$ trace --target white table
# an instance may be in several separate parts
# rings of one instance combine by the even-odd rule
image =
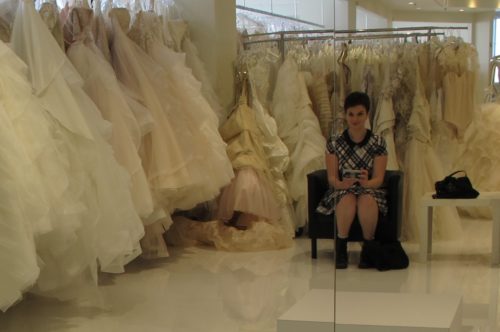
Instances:
[[[489,206],[492,210],[493,221],[492,232],[492,264],[496,265],[500,264],[500,192],[482,192],[476,199],[432,199],[432,193],[427,193],[421,198],[420,205],[420,247],[419,260],[422,262],[427,262],[429,256],[432,252],[432,229],[433,207],[444,206],[465,207],[476,206]]]
[[[313,289],[303,298],[278,319],[277,332],[330,332],[334,330],[340,332],[460,332],[462,325],[462,301],[459,295],[401,293],[339,292],[335,294],[333,290],[321,289]]]

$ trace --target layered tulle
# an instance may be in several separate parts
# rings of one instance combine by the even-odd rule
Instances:
[[[0,160],[0,176],[2,183],[0,190],[0,263],[2,269],[0,276],[0,310],[4,311],[21,299],[23,293],[37,281],[39,271],[33,235],[33,227],[38,226],[33,223],[41,219],[30,220],[26,217],[35,217],[32,209],[37,207],[33,205],[32,196],[27,195],[36,181],[31,172],[34,166],[24,152],[24,146],[27,142],[23,143],[17,134],[11,119],[7,114],[6,108],[14,105],[5,105],[3,97],[11,91],[5,91],[5,76],[0,74],[0,121],[1,125],[0,136],[0,152],[3,156]],[[0,67],[3,67],[6,56],[4,51],[5,45],[0,42],[0,49],[2,54],[0,60]],[[22,108],[11,109],[19,113],[25,113]],[[40,205],[38,211],[43,211],[43,201],[38,201]],[[44,217],[43,213],[37,217]]]
[[[481,106],[475,114],[474,120],[467,130],[464,139],[465,146],[456,163],[455,168],[466,170],[467,174],[471,181],[474,188],[480,192],[496,191],[500,191],[500,173],[497,171],[500,160],[497,145],[500,141],[500,135],[498,129],[500,125],[500,105],[495,103],[489,103]],[[486,218],[491,219],[491,208],[470,207],[465,210],[472,216],[478,218]]]
[[[74,35],[76,31],[84,30],[80,35],[75,37],[79,39],[67,49],[67,55],[84,80],[84,90],[96,105],[104,118],[113,124],[112,136],[110,140],[116,159],[128,172],[131,178],[131,192],[136,210],[141,217],[148,218],[153,212],[153,201],[148,182],[142,166],[141,160],[138,154],[142,139],[142,131],[117,80],[112,68],[92,41],[90,33],[90,25],[83,26],[83,18],[77,19],[79,15],[87,18],[87,25],[91,23],[92,12],[90,9],[78,8],[72,11],[70,16],[73,20],[68,20],[65,25],[65,29]]]
[[[60,49],[35,10],[32,1],[21,1],[13,28],[12,41],[13,49],[29,66],[29,73],[33,89],[38,96],[43,109],[38,111],[46,116],[51,126],[50,132],[57,145],[58,152],[66,171],[60,174],[63,184],[61,191],[65,199],[57,201],[58,197],[52,197],[51,205],[54,209],[51,219],[52,229],[36,238],[37,248],[41,266],[41,273],[37,283],[37,291],[50,292],[67,287],[77,280],[87,279],[90,274],[96,279],[97,267],[107,272],[123,272],[123,266],[140,253],[139,241],[144,232],[142,224],[134,209],[129,190],[129,178],[126,172],[115,160],[110,146],[104,138],[109,138],[111,134],[110,124],[103,120],[95,105],[82,90],[82,80]],[[47,172],[56,170],[49,165]],[[48,183],[47,188],[53,188]]]
[[[192,96],[181,90],[172,82],[164,68],[156,62],[126,36],[120,24],[124,13],[128,14],[125,9],[114,9],[110,12],[113,29],[112,54],[114,67],[120,81],[139,96],[155,120],[155,129],[144,139],[143,162],[157,204],[171,210],[192,208],[198,203],[214,198],[218,193],[221,183],[228,182],[230,178],[225,164],[216,162],[222,160],[220,146],[215,150],[206,148],[207,140],[206,132],[212,132],[205,113],[193,114],[194,110],[185,107],[199,107],[191,99],[196,100],[197,96]],[[173,92],[184,93],[179,95]]]
[[[191,70],[186,67],[185,63],[184,54],[174,52],[163,44],[162,32],[160,19],[153,12],[139,12],[128,35],[164,70],[164,88],[163,92],[168,98],[172,105],[170,113],[177,125],[184,126],[191,134],[192,149],[193,153],[200,153],[203,161],[203,171],[211,175],[200,179],[198,186],[191,191],[187,197],[182,197],[172,203],[177,208],[186,209],[194,207],[195,204],[215,198],[222,187],[229,183],[230,179],[234,176],[231,165],[225,150],[225,145],[218,131],[218,120],[216,115],[201,93],[201,85],[193,76]],[[199,173],[201,168],[190,164],[192,172]],[[195,147],[205,145],[202,150]],[[181,119],[186,123],[178,124]]]

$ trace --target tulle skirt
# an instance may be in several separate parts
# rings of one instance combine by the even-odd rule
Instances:
[[[238,170],[236,176],[226,188],[224,188],[220,197],[217,215],[217,219],[225,221],[231,219],[235,211],[251,214],[271,221],[279,219],[281,215],[279,204],[274,196],[272,186],[254,170],[249,167]]]
[[[500,105],[493,103],[482,105],[476,114],[474,120],[465,133],[463,150],[454,168],[465,170],[472,183],[473,187],[480,192],[495,191],[500,191],[500,174],[498,171],[498,166],[500,162],[500,154],[497,147],[500,142],[500,134],[498,130],[500,126]],[[492,217],[490,208],[471,207],[469,208],[462,208],[471,216],[477,218],[484,218],[491,219]]]

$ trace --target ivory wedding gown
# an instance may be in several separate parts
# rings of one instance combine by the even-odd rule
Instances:
[[[112,51],[113,65],[118,78],[126,87],[139,96],[155,120],[155,127],[143,142],[143,165],[148,176],[155,200],[155,204],[166,208],[170,212],[176,209],[188,209],[203,201],[214,198],[217,193],[215,181],[226,175],[225,170],[214,170],[215,174],[209,174],[204,166],[207,155],[203,133],[196,126],[199,121],[193,122],[190,113],[182,112],[183,108],[178,98],[172,97],[172,93],[168,89],[173,88],[164,69],[145,53],[142,49],[126,36],[124,31],[128,28],[130,17],[127,9],[121,8],[114,8],[109,12],[113,30]],[[209,164],[211,171],[214,164]]]
[[[39,99],[46,114],[53,124],[52,135],[60,143],[58,148],[69,173],[64,188],[65,199],[72,203],[57,207],[55,218],[51,220],[53,224],[53,230],[37,238],[37,252],[41,263],[41,272],[37,284],[37,290],[45,293],[67,288],[74,282],[90,276],[96,281],[98,267],[104,272],[123,272],[124,265],[141,253],[139,242],[144,233],[144,228],[134,208],[129,189],[129,178],[126,172],[114,159],[113,152],[104,137],[110,137],[111,129],[110,124],[102,119],[96,107],[83,91],[81,78],[64,54],[35,10],[33,2],[28,0],[22,0],[19,5],[12,31],[12,48],[28,65],[33,91]]]
[[[91,32],[93,13],[90,8],[73,8],[70,13],[64,27],[67,42],[71,36],[73,41],[67,51],[67,55],[84,80],[84,90],[98,107],[104,119],[110,121],[113,125],[112,135],[110,141],[117,159],[122,166],[126,168],[131,178],[131,192],[136,210],[143,219],[147,218],[154,212],[153,200],[148,183],[138,152],[142,139],[141,129],[118,82],[111,66],[94,44]]]
[[[40,182],[40,167],[53,165],[58,162],[45,157],[53,157],[52,140],[45,134],[49,124],[37,112],[35,100],[31,94],[31,87],[27,78],[27,67],[4,43],[0,41],[0,148],[2,156],[0,160],[0,176],[2,183],[0,190],[0,263],[2,269],[0,276],[0,310],[4,311],[21,299],[23,293],[35,284],[40,271],[35,246],[34,235],[50,231],[51,226],[43,189]],[[66,175],[62,173],[62,178]]]
[[[500,143],[500,134],[498,129],[500,125],[500,105],[497,103],[487,103],[482,105],[475,114],[473,121],[465,133],[464,140],[464,148],[455,165],[455,169],[461,169],[466,170],[467,174],[471,181],[474,188],[480,192],[487,191],[500,191],[500,175],[498,171],[498,164],[500,161],[500,156],[497,143]],[[491,219],[492,217],[490,208],[471,207],[466,209],[469,215],[476,218],[484,218]]]
[[[322,133],[318,120],[313,112],[303,75],[299,72],[297,64],[292,59],[286,59],[279,71],[273,98],[272,114],[278,126],[278,134],[288,148],[290,155],[290,164],[285,174],[291,196],[294,201],[296,217],[296,227],[301,227],[305,225],[307,220],[307,173],[324,168],[326,140]]]
[[[444,174],[441,164],[431,143],[431,133],[430,106],[425,96],[425,92],[417,69],[416,88],[411,114],[408,125],[408,134],[409,140],[405,154],[404,183],[405,193],[403,207],[403,234],[407,240],[418,240],[420,235],[418,226],[419,224],[419,200],[425,193],[434,191],[434,183],[444,178]],[[437,238],[446,239],[457,239],[461,234],[461,228],[459,216],[456,207],[441,207],[434,209],[435,216],[433,230]]]
[[[215,113],[201,93],[201,84],[194,77],[191,70],[185,66],[185,54],[175,52],[163,44],[162,27],[160,19],[155,13],[142,11],[136,14],[135,20],[129,32],[128,36],[148,54],[164,71],[164,79],[163,92],[172,103],[171,115],[178,119],[183,119],[188,130],[193,134],[191,138],[192,146],[205,146],[202,150],[203,170],[192,167],[194,172],[208,172],[209,177],[201,178],[201,182],[187,195],[189,196],[173,202],[175,208],[188,209],[198,203],[210,200],[217,196],[221,188],[228,184],[234,175],[230,161],[226,153],[226,145],[218,131],[218,119]],[[197,150],[192,148],[193,152]]]

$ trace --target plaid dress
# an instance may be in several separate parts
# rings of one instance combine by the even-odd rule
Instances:
[[[350,169],[359,170],[364,169],[368,170],[370,179],[372,175],[374,160],[377,156],[387,155],[386,143],[384,139],[368,130],[364,139],[359,143],[352,142],[347,130],[340,135],[335,136],[331,135],[327,142],[327,152],[337,155],[339,162],[339,173],[340,179],[344,170]],[[374,189],[368,188],[364,188],[358,183],[356,183],[348,189],[335,190],[333,187],[328,190],[317,208],[318,212],[328,215],[334,213],[335,205],[347,194],[353,194],[357,196],[364,194],[369,194],[373,196],[377,203],[380,211],[384,216],[387,212],[386,190],[382,188]]]

